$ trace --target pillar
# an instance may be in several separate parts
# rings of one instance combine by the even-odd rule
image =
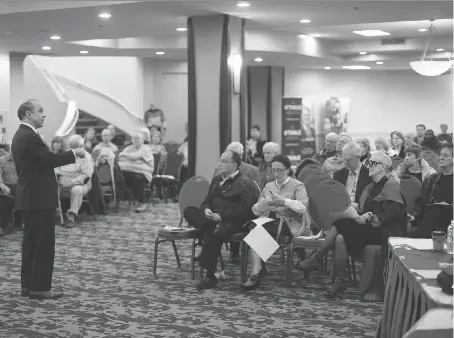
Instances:
[[[229,143],[235,141],[245,142],[246,116],[244,107],[245,103],[244,98],[245,86],[242,82],[244,71],[241,63],[244,52],[244,19],[237,18],[227,15],[206,16],[192,17],[188,19],[188,126],[189,150],[189,167],[190,175],[199,175],[211,180],[218,159]]]

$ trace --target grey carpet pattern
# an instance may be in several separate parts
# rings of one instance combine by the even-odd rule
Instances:
[[[269,276],[263,280],[260,289],[245,293],[239,289],[239,265],[226,263],[227,281],[220,282],[216,290],[196,291],[195,282],[190,279],[190,241],[177,241],[182,265],[178,270],[170,243],[161,244],[158,262],[158,276],[154,278],[152,272],[153,250],[157,229],[169,225],[177,225],[179,217],[177,205],[160,203],[141,214],[132,213],[125,204],[119,212],[100,217],[96,221],[84,216],[78,227],[71,229],[56,227],[56,253],[54,275],[54,289],[63,288],[66,297],[55,301],[38,301],[20,297],[20,249],[22,232],[17,232],[0,239],[0,337],[17,338],[21,337],[104,338],[136,337],[140,338],[161,337],[245,337],[249,338],[282,337],[332,338],[337,337],[373,337],[383,305],[364,303],[359,299],[357,287],[349,287],[342,299],[325,299],[324,290],[330,285],[330,279],[325,272],[316,272],[306,281],[300,271],[294,271],[295,286],[285,287],[284,268],[280,263],[279,254],[275,254],[268,263]],[[223,248],[224,259],[228,263],[228,252]]]

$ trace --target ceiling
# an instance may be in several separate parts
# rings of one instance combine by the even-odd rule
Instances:
[[[80,50],[87,50],[91,56],[135,56],[182,60],[186,59],[186,33],[175,31],[180,27],[185,27],[187,17],[224,13],[247,19],[246,63],[254,65],[254,57],[261,56],[263,64],[318,69],[328,66],[334,69],[346,65],[366,65],[376,70],[409,69],[408,62],[419,59],[425,47],[428,31],[420,33],[419,29],[428,27],[431,20],[435,20],[435,34],[431,39],[428,51],[430,56],[436,58],[453,57],[453,1],[370,1],[320,0],[314,1],[294,0],[250,1],[247,8],[237,7],[237,1],[228,0],[182,1],[80,1],[0,0],[0,52],[14,52],[68,56],[80,56]],[[304,48],[295,48],[288,50],[280,41],[293,41],[295,46],[307,43],[308,38],[329,52],[315,57],[304,52]],[[364,37],[353,33],[354,30],[384,30],[392,35],[385,37]],[[403,38],[405,43],[388,45],[382,45],[382,38]],[[97,14],[106,10],[113,16],[107,20],[100,19]],[[276,41],[265,49],[259,41],[266,35],[268,41]],[[50,40],[50,35],[59,34],[63,39],[57,41]],[[41,49],[44,45],[53,47],[47,53]],[[311,23],[306,24],[300,23],[300,19],[310,19]],[[165,51],[165,55],[156,55],[156,51]],[[444,48],[444,52],[437,52],[436,48]],[[383,65],[376,65],[376,61],[383,61]],[[367,56],[358,54],[367,51]]]

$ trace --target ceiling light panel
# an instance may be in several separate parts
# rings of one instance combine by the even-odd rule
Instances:
[[[358,65],[354,65],[352,66],[342,66],[343,69],[356,70],[366,70],[371,69],[371,68],[367,66]]]
[[[364,36],[371,37],[382,36],[386,36],[390,35],[390,33],[379,30],[364,30],[360,31],[353,31],[353,33]]]
[[[309,19],[304,19],[300,20],[300,23],[311,23],[311,20]]]
[[[98,15],[98,16],[103,19],[107,19],[111,18],[111,14],[107,12],[103,12]]]
[[[50,38],[53,40],[60,40],[61,38],[61,36],[56,35],[52,35]]]
[[[237,2],[237,7],[240,7],[245,8],[250,6],[250,4],[246,2],[239,2],[238,4]]]

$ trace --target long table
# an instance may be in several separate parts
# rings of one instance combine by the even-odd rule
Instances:
[[[436,252],[432,250],[433,245],[431,239],[422,239],[400,238],[390,237],[389,242],[389,257],[387,269],[385,273],[386,283],[384,304],[381,321],[377,333],[377,338],[400,338],[427,312],[432,309],[441,308],[453,309],[453,297],[442,292],[441,288],[437,284],[436,279],[441,270],[438,263],[443,261],[447,262],[449,258],[448,254],[444,252]]]

